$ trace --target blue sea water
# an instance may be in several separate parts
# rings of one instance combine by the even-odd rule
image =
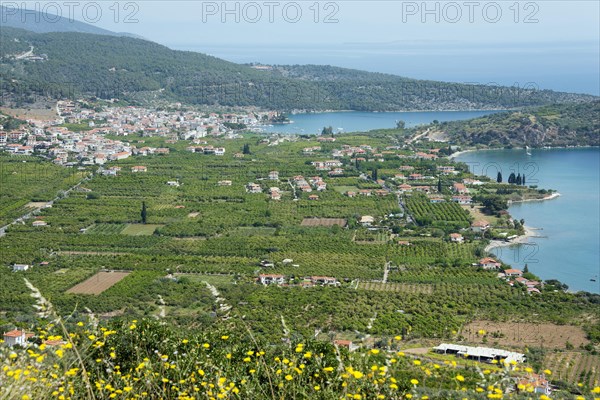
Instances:
[[[598,41],[532,43],[525,41],[517,43],[512,42],[491,44],[486,41],[479,43],[450,43],[443,41],[425,42],[355,43],[311,45],[231,45],[191,44],[170,42],[166,44],[175,49],[197,51],[238,63],[291,64],[306,64],[329,65],[366,71],[387,73],[411,78],[463,83],[474,83],[493,86],[498,85],[521,88],[525,87],[586,94],[600,95],[600,63]]]
[[[442,111],[420,112],[353,112],[333,112],[287,115],[294,123],[265,127],[265,132],[276,133],[301,134],[313,134],[320,133],[324,127],[332,126],[335,132],[353,132],[395,127],[398,120],[402,120],[406,123],[406,127],[412,127],[418,125],[427,124],[437,120],[441,122],[445,121],[464,120],[490,114],[499,111]]]
[[[600,148],[584,148],[582,149],[530,149],[531,157],[523,150],[496,150],[465,153],[457,157],[457,161],[467,162],[474,173],[487,175],[495,179],[499,168],[505,179],[512,172],[525,174],[527,184],[556,190],[562,195],[556,199],[539,202],[513,203],[508,211],[517,219],[524,219],[526,225],[541,229],[536,233],[543,238],[530,238],[531,246],[514,246],[494,249],[493,252],[504,262],[522,269],[526,263],[530,271],[544,279],[556,279],[568,285],[572,291],[583,290],[600,294]]]

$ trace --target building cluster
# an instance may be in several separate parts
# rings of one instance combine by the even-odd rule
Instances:
[[[297,175],[299,176],[294,176],[292,180],[295,187],[303,192],[309,193],[313,191],[313,189],[317,191],[324,191],[327,189],[327,185],[321,177],[316,176],[312,177],[307,180],[303,175]]]
[[[311,276],[309,277],[305,277],[300,279],[297,285],[303,287],[326,286],[340,286],[341,284],[337,279],[333,277],[321,276]],[[290,283],[291,279],[285,275],[281,274],[260,274],[256,282],[265,285],[291,286],[295,284]]]
[[[202,137],[230,134],[234,131],[230,124],[240,124],[252,130],[274,117],[277,113],[258,111],[223,114],[174,109],[161,110],[139,107],[107,107],[99,110],[82,102],[60,101],[56,105],[57,117],[46,120],[31,119],[17,129],[7,131],[0,124],[0,148],[16,155],[25,155],[38,154],[45,155],[60,165],[72,165],[79,163],[86,165],[96,164],[101,165],[108,161],[122,160],[134,155],[168,154],[167,148],[139,147],[105,137],[136,135],[144,137],[157,136],[163,137],[172,143],[178,140],[192,140],[199,142]],[[188,151],[205,154],[225,155],[225,148],[206,146],[188,146]]]

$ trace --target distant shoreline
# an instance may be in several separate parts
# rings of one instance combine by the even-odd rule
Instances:
[[[393,110],[388,110],[384,111],[378,110],[372,110],[368,111],[362,110],[334,110],[330,109],[326,110],[293,110],[285,114],[295,115],[302,114],[314,114],[337,113],[350,113],[354,112],[375,113],[414,113],[437,112],[478,112],[476,111],[486,112],[490,111],[503,112],[518,110],[519,108],[508,109],[504,108],[475,108],[471,109],[452,109],[430,110],[417,109]]]
[[[454,159],[464,154],[474,152],[484,151],[488,151],[517,150],[526,150],[522,147],[514,147],[510,149],[502,148],[494,148],[476,149],[472,149],[462,150],[454,153],[449,156],[448,155],[448,159]],[[543,150],[564,149],[569,150],[576,149],[580,149],[599,148],[600,146],[583,145],[581,146],[549,146],[530,148],[530,150]]]

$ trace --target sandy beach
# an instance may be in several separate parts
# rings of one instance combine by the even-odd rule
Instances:
[[[453,159],[460,156],[460,155],[471,152],[477,151],[479,150],[473,149],[469,150],[467,150],[459,151],[454,153],[447,157],[450,159]]]
[[[557,192],[556,192],[549,195],[539,199],[528,199],[524,200],[510,201],[509,199],[508,203],[509,205],[513,203],[517,203],[530,202],[542,201],[551,200],[557,198],[561,196],[561,194]]]
[[[535,228],[527,226],[524,226],[525,233],[510,241],[498,240],[493,240],[483,249],[487,252],[494,248],[502,247],[506,247],[516,245],[525,244],[529,243],[529,238],[542,237],[536,232],[542,229],[540,228]]]

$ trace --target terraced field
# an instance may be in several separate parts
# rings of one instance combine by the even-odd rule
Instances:
[[[368,290],[390,292],[411,293],[432,294],[434,290],[434,286],[427,284],[413,284],[393,283],[371,282],[359,282],[358,289],[364,290]]]
[[[570,351],[572,352],[557,352],[549,353],[545,358],[543,364],[545,366],[553,372],[553,377],[573,384],[577,384],[582,383],[583,385],[598,386],[600,379],[600,355],[595,355],[585,352]]]

